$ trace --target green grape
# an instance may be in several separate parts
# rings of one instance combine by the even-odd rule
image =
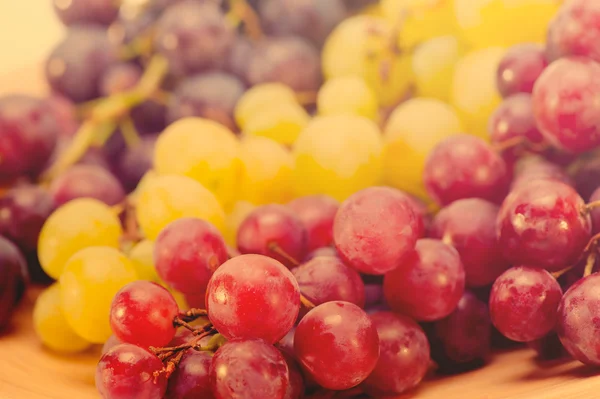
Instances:
[[[317,104],[319,114],[324,116],[342,114],[353,114],[363,116],[374,120],[378,120],[378,106],[377,99],[374,93],[361,77],[354,76],[344,76],[328,80],[321,88],[318,93]]]
[[[389,106],[395,104],[404,97],[412,81],[411,61],[407,52],[399,50],[394,42],[395,32],[391,24],[386,19],[363,15],[358,15],[345,20],[331,33],[325,44],[322,54],[323,71],[326,79],[348,76],[359,76],[370,86],[377,96],[379,104],[383,106]]]
[[[471,52],[456,63],[452,84],[451,97],[451,103],[458,111],[464,123],[468,133],[476,135],[488,141],[487,128],[489,117],[501,102],[501,98],[496,86],[496,76],[498,64],[506,51],[501,48],[494,47]]]
[[[405,102],[396,108],[390,116],[384,130],[384,175],[386,183],[417,196],[426,199],[427,195],[423,183],[422,176],[427,156],[436,145],[447,137],[454,134],[463,133],[463,126],[459,117],[453,108],[440,100],[427,98],[415,98]]]
[[[280,83],[262,83],[254,86],[245,92],[238,101],[235,108],[235,118],[237,123],[240,128],[245,128],[248,120],[255,114],[261,110],[270,108],[275,104],[281,104],[286,103],[293,104],[297,103],[296,96],[293,90],[289,87]]]
[[[214,193],[225,207],[230,206],[234,200],[239,166],[239,142],[234,134],[227,128],[211,120],[195,117],[180,119],[169,126],[159,137],[155,145],[154,158],[154,168],[159,175],[166,175],[171,174],[187,176],[199,182]]]
[[[398,27],[399,35],[399,41],[402,46],[413,46],[421,42],[437,36],[452,34],[456,33],[458,28],[455,19],[452,0],[381,0],[381,9],[384,16],[392,23]]]
[[[285,203],[292,199],[293,193],[293,185],[292,180],[294,161],[291,152],[279,143],[265,137],[253,136],[247,136],[241,141],[240,156],[242,165],[238,190],[238,199],[258,205],[272,203]]]
[[[423,43],[416,48],[413,54],[412,63],[413,72],[415,77],[417,96],[435,98],[447,102],[450,100],[451,87],[455,66],[459,59],[464,55],[465,51],[464,47],[455,36],[441,36],[429,40]]]
[[[69,259],[60,278],[60,298],[63,311],[69,325],[77,334],[90,342],[99,344],[104,342],[112,335],[109,320],[110,307],[114,296],[123,286],[138,279],[133,263],[123,254],[114,248],[97,246],[86,248],[78,252]]]
[[[460,32],[470,44],[478,48],[497,46],[507,47],[524,42],[544,43],[547,26],[560,7],[561,1],[555,0],[454,0],[454,11]]]
[[[294,187],[298,195],[327,194],[341,201],[360,189],[380,184],[382,175],[382,142],[380,130],[374,122],[366,118],[353,115],[317,116],[302,132],[293,149],[295,160]]]
[[[243,133],[249,135],[266,137],[282,144],[290,145],[294,143],[301,131],[309,121],[310,117],[304,108],[297,103],[273,103],[267,108],[262,108],[247,118]]]
[[[196,181],[188,177],[176,175],[156,176],[145,183],[139,194],[136,203],[136,217],[145,237],[151,240],[155,240],[163,228],[171,222],[183,217],[195,217],[206,220],[222,231],[224,230],[224,211],[221,205],[212,192]]]
[[[118,248],[122,231],[120,221],[117,215],[109,206],[98,200],[89,198],[80,198],[68,202],[54,211],[46,221],[41,229],[38,241],[38,255],[42,268],[47,274],[55,279],[59,278],[68,259],[75,253],[81,249],[92,246],[106,246]]]
[[[80,352],[90,347],[91,343],[80,337],[68,324],[61,307],[60,298],[60,287],[58,283],[54,283],[40,294],[37,299],[33,311],[33,324],[35,332],[45,346],[55,351],[63,353],[75,353]]]
[[[226,233],[224,237],[228,245],[233,247],[237,247],[237,232],[240,225],[245,220],[249,213],[253,211],[257,206],[247,201],[237,201],[232,210],[226,215]]]
[[[140,279],[149,281],[158,282],[159,280],[154,264],[154,242],[146,239],[136,244],[129,252],[129,258],[133,263],[136,269],[137,274]]]

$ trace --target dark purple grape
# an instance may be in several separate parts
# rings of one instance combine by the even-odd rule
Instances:
[[[540,360],[552,360],[568,356],[568,354],[561,342],[556,332],[553,331],[545,336],[537,340],[528,343],[528,346],[534,350],[535,350]]]
[[[169,379],[168,386],[165,399],[193,399],[197,398],[208,399],[214,399],[210,385],[209,371],[212,360],[212,354],[202,351],[188,350],[183,356],[181,361],[174,372]]]
[[[132,147],[126,149],[124,153],[120,157],[115,169],[115,173],[123,185],[127,192],[134,190],[141,179],[152,167],[154,148],[157,137],[157,135],[150,135],[141,137],[141,141]]]
[[[310,43],[298,37],[287,37],[269,38],[259,43],[249,61],[247,69],[247,80],[253,85],[270,82],[280,82],[299,92],[308,92],[317,91],[321,83],[321,69],[319,53]]]
[[[119,2],[112,0],[53,0],[54,9],[59,18],[66,26],[70,26],[78,24],[93,24],[110,25],[117,17],[119,13]]]
[[[9,322],[15,308],[24,292],[27,279],[27,265],[23,256],[19,250],[13,243],[1,236],[0,237],[0,330],[4,328]]]
[[[52,183],[50,187],[50,191],[57,207],[71,200],[78,198],[95,198],[111,206],[121,203],[125,198],[125,192],[119,181],[107,170],[97,166],[91,165],[75,165],[56,178]]]
[[[75,102],[81,102],[93,99],[100,95],[100,81],[106,70],[116,62],[117,56],[115,49],[109,40],[106,31],[100,27],[94,26],[77,26],[69,29],[66,36],[53,50],[45,65],[46,76],[51,89],[67,97]]]
[[[110,96],[114,94],[123,92],[132,89],[139,81],[143,73],[143,71],[141,67],[133,63],[119,63],[111,66],[105,71],[100,81],[100,94],[103,96]]]
[[[176,88],[171,97],[168,108],[168,123],[187,117],[201,117],[213,120],[222,124],[231,130],[235,130],[236,126],[233,114],[238,100],[246,90],[244,84],[234,76],[226,73],[218,72],[210,72],[202,74],[194,75],[182,80]]]
[[[132,119],[137,130],[143,134],[150,134],[163,131],[167,124],[167,107],[163,104],[152,99],[150,99],[133,108],[130,113]]]

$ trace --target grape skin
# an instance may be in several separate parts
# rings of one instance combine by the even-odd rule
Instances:
[[[312,251],[322,247],[330,246],[333,242],[333,222],[340,205],[338,201],[326,195],[312,195],[298,198],[286,204],[297,216],[300,219],[307,231],[308,237],[308,244],[307,251]]]
[[[19,250],[13,243],[1,236],[0,237],[0,330],[4,329],[8,324],[15,308],[22,297],[25,290],[28,277],[27,270],[27,264],[24,257]]]
[[[93,24],[110,25],[117,18],[119,11],[118,3],[111,0],[71,0],[67,1],[59,0],[53,0],[54,9],[57,15],[66,26],[70,26],[84,24]]]
[[[541,45],[532,43],[524,43],[512,47],[508,50],[500,62],[497,71],[497,87],[501,94],[505,98],[518,93],[532,93],[534,85],[541,74],[548,64],[544,53],[544,49]]]
[[[184,355],[175,371],[169,379],[168,388],[165,397],[167,399],[194,399],[198,398],[207,399],[216,399],[211,390],[209,369],[212,363],[213,356],[209,352],[189,350]]]
[[[245,128],[248,121],[254,117],[254,115],[265,109],[270,109],[275,104],[296,104],[295,92],[288,86],[282,83],[273,82],[258,84],[251,87],[241,96],[235,107],[235,118],[236,122],[241,129]]]
[[[547,53],[550,60],[555,60],[559,58],[575,55],[578,56],[585,56],[600,62],[600,47],[599,43],[600,35],[600,25],[597,20],[600,16],[600,8],[597,2],[593,0],[571,0],[563,5],[548,27],[547,44]]]
[[[60,206],[76,198],[94,198],[110,206],[116,205],[122,202],[125,198],[125,191],[121,184],[114,175],[102,167],[94,165],[75,165],[53,180],[49,189],[57,206]]]

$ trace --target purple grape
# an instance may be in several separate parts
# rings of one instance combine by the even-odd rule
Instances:
[[[564,357],[568,355],[558,336],[556,332],[553,331],[545,336],[537,340],[529,342],[528,346],[534,350],[535,350],[540,360],[552,360]]]
[[[77,119],[77,110],[75,104],[67,98],[58,94],[51,94],[45,101],[57,121],[60,137],[70,137],[74,135],[79,126],[79,122]]]
[[[23,256],[19,250],[13,243],[1,236],[0,237],[0,330],[6,327],[9,322],[15,308],[24,292],[27,279],[27,265]]]
[[[75,165],[53,181],[50,187],[50,191],[57,206],[59,206],[71,200],[84,197],[97,199],[111,206],[121,203],[125,198],[125,192],[119,181],[107,170],[97,166],[91,165]]]
[[[239,79],[226,73],[218,72],[209,72],[204,74],[194,75],[182,80],[176,88],[170,100],[168,108],[168,123],[187,117],[202,117],[216,121],[234,131],[236,126],[233,114],[238,100],[245,91],[245,86]]]
[[[212,362],[212,354],[202,351],[188,350],[183,356],[181,361],[174,372],[169,379],[168,386],[165,399],[192,399],[196,398],[211,399],[215,398],[211,391],[209,373],[210,366]]]
[[[110,25],[117,17],[119,13],[119,2],[112,0],[53,0],[54,9],[59,18],[66,26],[70,26],[80,24],[93,24]]]
[[[232,46],[227,57],[225,68],[228,72],[236,76],[247,84],[247,75],[248,61],[254,53],[255,49],[255,43],[245,36],[238,36]]]
[[[111,66],[105,71],[100,81],[100,94],[103,96],[110,96],[114,94],[123,92],[132,89],[139,81],[143,73],[142,68],[133,63],[119,63]]]
[[[51,89],[76,102],[84,102],[100,96],[100,81],[105,71],[116,62],[117,55],[115,49],[109,40],[105,30],[96,26],[77,26],[69,29],[66,36],[53,50],[45,65],[46,76]]]
[[[583,156],[575,163],[571,175],[573,182],[573,184],[579,194],[585,199],[589,198],[600,185],[600,157],[592,153],[590,156]]]
[[[141,141],[132,147],[126,149],[124,153],[120,157],[118,162],[115,167],[115,172],[127,192],[134,190],[141,179],[152,167],[153,156],[155,143],[158,135],[149,135],[141,138]]]
[[[130,113],[132,119],[137,130],[142,134],[151,134],[163,131],[167,124],[167,108],[164,104],[152,99],[150,99],[133,108]]]

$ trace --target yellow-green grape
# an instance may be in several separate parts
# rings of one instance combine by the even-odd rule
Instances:
[[[474,46],[481,48],[496,46],[509,46],[524,42],[531,42],[544,43],[547,27],[550,21],[559,9],[561,1],[557,0],[454,0],[454,10],[458,26],[462,35]]]
[[[414,98],[398,106],[391,114],[384,131],[384,175],[386,183],[420,197],[426,200],[427,196],[422,177],[426,158],[430,152],[440,141],[453,134],[463,133],[463,126],[459,117],[453,108],[440,100],[427,98]]]
[[[129,258],[133,263],[136,269],[137,274],[140,279],[149,281],[158,282],[159,278],[154,265],[154,242],[146,239],[136,244],[129,253]]]
[[[441,36],[429,40],[419,45],[415,50],[413,54],[412,63],[413,72],[415,77],[417,96],[435,98],[447,102],[449,101],[453,76],[456,63],[465,54],[465,48],[455,36]]]
[[[378,115],[378,103],[375,94],[362,78],[355,76],[344,76],[328,80],[321,88],[318,93],[317,100],[317,105],[319,114],[324,116],[328,115],[349,114],[364,116],[377,121]]]
[[[122,253],[114,248],[106,247],[92,247],[80,250],[69,259],[60,278],[60,296],[62,309],[69,325],[78,335],[92,343],[103,343],[112,335],[109,320],[110,307],[114,296],[123,286],[138,279],[134,264]]]
[[[155,145],[154,158],[154,168],[159,175],[173,174],[191,177],[213,192],[225,207],[232,205],[236,188],[239,164],[239,142],[235,135],[227,128],[211,120],[195,117],[180,119],[169,126],[159,137]]]
[[[341,201],[358,190],[381,183],[382,173],[382,140],[380,130],[374,122],[366,118],[353,115],[317,116],[302,132],[293,149],[295,159],[294,180],[294,187],[298,195],[327,194]]]
[[[347,76],[359,76],[374,90],[380,105],[385,106],[393,105],[405,96],[412,80],[412,75],[410,57],[406,51],[399,51],[395,43],[395,32],[392,26],[386,19],[363,15],[359,15],[347,19],[337,26],[328,38],[323,49],[322,56],[323,71],[326,79]]]
[[[188,177],[176,175],[156,176],[146,183],[139,194],[136,206],[136,217],[145,237],[151,240],[155,240],[163,228],[171,222],[183,217],[196,217],[210,222],[221,231],[224,231],[224,210],[214,194],[196,181]]]
[[[281,83],[265,83],[254,86],[246,91],[238,101],[235,108],[235,118],[237,123],[240,128],[245,128],[247,122],[256,113],[264,109],[269,109],[276,104],[288,103],[293,104],[297,103],[296,96],[293,90],[289,87]]]
[[[88,198],[80,198],[68,202],[52,213],[41,229],[38,241],[38,254],[41,266],[46,273],[55,279],[59,278],[68,259],[75,253],[81,249],[92,246],[107,246],[118,248],[122,230],[120,221],[116,213],[108,206],[99,200]]]
[[[60,288],[58,283],[54,283],[40,294],[37,299],[33,311],[33,324],[35,332],[45,346],[55,351],[63,353],[76,353],[84,350],[91,346],[91,343],[79,336],[75,332],[68,324],[61,307],[60,296]]]
[[[487,127],[489,117],[501,102],[501,98],[496,87],[496,73],[498,64],[505,53],[505,49],[494,47],[471,52],[464,57],[456,64],[453,78],[451,94],[451,102],[460,114],[468,133],[476,135],[487,140],[488,138]]]
[[[292,177],[294,162],[291,152],[284,146],[266,137],[252,136],[246,136],[241,143],[240,157],[242,165],[238,190],[238,199],[258,205],[272,203],[285,203],[292,199],[293,193]]]
[[[253,211],[257,206],[247,201],[237,201],[232,210],[226,215],[226,233],[224,237],[227,243],[228,244],[233,247],[237,247],[237,232],[241,223],[245,220],[249,213]]]
[[[293,144],[302,130],[310,120],[310,117],[304,108],[297,103],[273,103],[268,108],[264,108],[259,110],[248,118],[243,131],[248,135],[267,137],[279,143],[289,145]]]
[[[452,34],[457,31],[457,26],[453,8],[453,0],[381,0],[381,8],[384,16],[392,23],[398,27],[399,35],[399,41],[402,46],[413,46],[425,40],[438,36]]]

